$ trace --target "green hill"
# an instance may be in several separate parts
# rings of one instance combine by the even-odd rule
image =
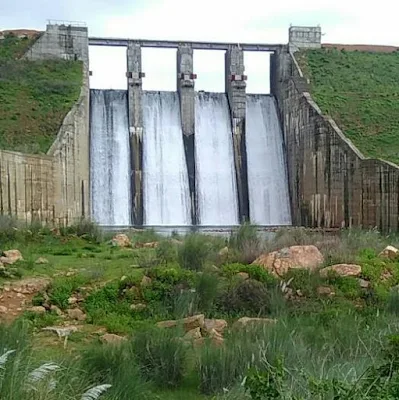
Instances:
[[[33,40],[27,38],[21,39],[10,34],[0,41],[0,149],[19,151],[27,153],[45,153],[53,142],[65,116],[79,97],[82,80],[82,62],[57,60],[35,61],[20,60],[20,58],[32,44]]]
[[[367,157],[380,158],[399,164],[399,53],[377,53],[339,50],[331,49],[302,51],[296,57],[305,75],[310,78],[311,94],[323,112],[330,115],[338,124],[347,136]]]

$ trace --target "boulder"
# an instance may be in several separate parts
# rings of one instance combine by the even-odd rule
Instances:
[[[198,327],[198,328],[193,329],[187,332],[184,337],[183,339],[189,341],[196,340],[202,338],[201,332],[201,328]]]
[[[151,285],[152,284],[152,280],[148,276],[144,275],[141,281],[141,287],[147,287]]]
[[[41,306],[33,306],[35,307],[31,307],[28,309],[26,310],[37,314],[42,314],[46,313],[46,311],[45,307]]]
[[[68,304],[71,305],[73,305],[77,303],[78,301],[78,300],[75,296],[71,296],[68,300]]]
[[[58,307],[54,305],[51,305],[50,310],[51,311],[55,313],[55,314],[59,316],[63,316],[63,314],[62,310]]]
[[[278,321],[274,319],[264,318],[258,318],[242,317],[233,324],[233,328],[239,329],[244,328],[250,327],[258,325],[269,325],[274,324]]]
[[[381,257],[388,258],[392,260],[394,260],[398,258],[399,254],[399,250],[393,246],[388,246],[378,255]]]
[[[149,243],[144,243],[140,246],[143,248],[157,248],[158,246],[158,242],[147,242]]]
[[[352,264],[337,264],[332,266],[324,268],[320,271],[320,276],[324,278],[326,278],[331,271],[338,275],[339,276],[344,277],[348,277],[352,276],[356,277],[360,275],[362,271],[361,267],[360,265]]]
[[[4,306],[1,306],[0,304],[0,314],[6,314],[8,312],[8,308]]]
[[[245,272],[240,272],[236,274],[236,277],[242,280],[246,280],[249,279],[249,274]]]
[[[86,318],[86,314],[84,314],[84,312],[78,308],[73,308],[75,309],[68,309],[67,312],[69,318],[75,320],[80,321],[84,321]]]
[[[324,261],[324,257],[316,247],[312,245],[308,245],[306,246],[293,246],[262,255],[255,260],[252,264],[262,266],[272,274],[278,277],[282,277],[291,269],[304,269],[313,271],[322,265]]]
[[[4,264],[12,265],[18,261],[23,260],[23,258],[21,252],[18,250],[9,250],[3,252],[2,257],[0,257],[0,262],[2,262]]]
[[[161,328],[170,328],[178,326],[182,326],[185,332],[188,332],[197,328],[203,329],[204,325],[205,318],[203,314],[199,314],[201,315],[197,315],[185,318],[181,320],[176,320],[162,321],[157,323],[157,326]]]
[[[117,247],[121,247],[125,248],[127,247],[131,247],[131,242],[129,238],[126,234],[118,234],[114,236],[111,242],[113,246]]]
[[[35,264],[48,264],[49,262],[46,258],[40,257],[35,261]]]
[[[205,319],[204,322],[204,331],[209,335],[210,332],[214,330],[215,331],[220,334],[224,334],[223,333],[228,324],[225,320],[221,319]]]
[[[385,282],[393,278],[393,274],[388,270],[386,269],[381,273],[380,278],[380,280],[384,282]]]
[[[330,287],[326,286],[321,286],[317,288],[317,293],[322,296],[334,296],[335,294],[335,293]]]
[[[131,310],[133,311],[140,312],[146,309],[147,308],[146,304],[140,303],[136,304],[132,304],[130,307]]]
[[[212,329],[209,333],[208,335],[210,339],[212,344],[216,346],[220,346],[223,345],[224,341],[224,340],[223,336],[214,329]]]
[[[111,334],[107,333],[100,337],[100,341],[105,344],[119,344],[126,341],[127,339],[124,337],[115,334]]]
[[[366,289],[370,287],[370,282],[366,280],[360,278],[358,279],[359,285],[361,288]]]

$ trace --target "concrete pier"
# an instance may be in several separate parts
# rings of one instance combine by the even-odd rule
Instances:
[[[248,181],[247,176],[247,160],[246,155],[245,132],[246,100],[246,81],[243,50],[236,46],[226,51],[225,58],[225,88],[230,107],[232,123],[233,138],[234,156],[238,195],[239,215],[240,222],[249,221]]]
[[[134,42],[129,42],[127,49],[127,68],[128,90],[128,104],[129,126],[130,149],[131,159],[131,176],[132,210],[132,224],[139,226],[143,225],[143,183],[142,179],[143,165],[143,121],[142,98],[142,79],[144,75],[142,72],[141,51],[141,45]]]
[[[193,71],[193,48],[189,45],[180,45],[177,51],[177,90],[179,95],[183,136],[183,140],[188,173],[191,205],[191,217],[193,226],[197,224],[197,210],[195,166],[195,88],[194,90],[196,76]]]

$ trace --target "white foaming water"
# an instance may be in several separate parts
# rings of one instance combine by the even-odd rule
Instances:
[[[144,134],[143,139],[143,187],[144,209],[144,225],[191,225],[189,183],[183,143],[180,113],[180,108],[178,94],[174,92],[143,92],[143,101]]]
[[[120,90],[91,90],[90,141],[90,160],[92,215],[93,219],[100,225],[129,225],[131,208],[130,185],[130,167],[127,101],[127,92]]]
[[[260,225],[291,225],[291,220],[286,168],[283,147],[283,138],[279,123],[276,104],[273,97],[264,95],[247,95],[246,138],[250,215],[251,222]]]
[[[195,121],[196,125],[195,140],[196,182],[198,205],[199,224],[210,226],[215,225],[224,226],[235,225],[239,224],[238,213],[238,203],[234,162],[231,123],[226,95],[222,93],[197,93],[196,98],[196,114]]]

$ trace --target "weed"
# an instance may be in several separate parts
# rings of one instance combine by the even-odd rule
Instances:
[[[263,249],[261,241],[259,236],[257,230],[256,226],[250,224],[250,223],[246,223],[241,225],[237,232],[232,234],[230,238],[229,244],[232,249],[235,249],[236,253],[235,256],[238,262],[245,264],[250,264],[261,254]]]

